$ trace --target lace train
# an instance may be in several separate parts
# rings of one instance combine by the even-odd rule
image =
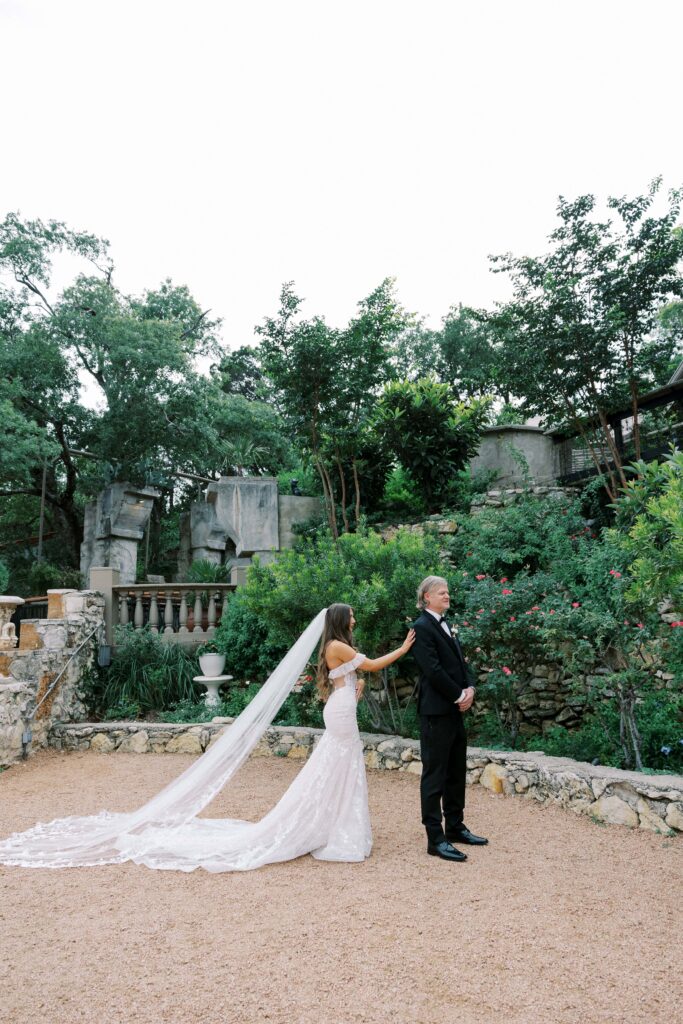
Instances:
[[[326,729],[311,756],[276,806],[259,822],[197,817],[244,761],[277,712],[309,658],[321,631],[324,611],[317,616],[256,696],[223,737],[172,783],[136,812],[118,815],[104,811],[95,816],[58,819],[0,841],[0,863],[26,867],[71,867],[118,863],[130,860],[153,868],[192,871],[199,867],[211,872],[247,870],[310,853],[320,860],[360,861],[369,855],[372,845],[363,754],[356,720],[355,669],[365,656],[359,655],[330,674],[332,678],[343,676],[345,685],[332,693],[323,711]]]

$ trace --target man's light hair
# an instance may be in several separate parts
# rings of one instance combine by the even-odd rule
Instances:
[[[424,610],[427,606],[424,600],[424,595],[439,586],[448,586],[447,580],[438,576],[429,576],[422,581],[423,582],[419,585],[417,593],[417,609]]]

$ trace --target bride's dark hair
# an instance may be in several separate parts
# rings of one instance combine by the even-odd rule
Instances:
[[[333,688],[329,680],[329,672],[326,661],[326,648],[332,640],[339,640],[353,647],[353,639],[351,627],[351,606],[341,603],[335,603],[328,607],[326,614],[320,646],[317,668],[317,687],[321,700],[326,701],[330,695]]]

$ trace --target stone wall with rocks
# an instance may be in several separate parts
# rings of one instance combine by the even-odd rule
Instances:
[[[0,652],[0,765],[10,764],[22,755],[22,735],[28,723],[33,734],[31,748],[46,746],[50,727],[57,721],[77,721],[85,716],[86,710],[82,701],[81,684],[83,673],[92,662],[96,648],[96,635],[71,662],[70,660],[82,641],[103,623],[104,599],[99,593],[51,589],[48,593],[48,619],[22,620],[19,646],[13,650]],[[48,697],[42,700],[63,669],[63,674]],[[40,702],[36,715],[32,716]]]
[[[518,753],[469,748],[467,760],[467,781],[506,796],[519,796],[545,803],[557,804],[575,813],[588,815],[597,821],[643,829],[669,835],[683,831],[683,777],[641,774],[530,752]],[[162,752],[202,754],[229,725],[233,719],[218,718],[204,725],[130,722],[55,724],[50,734],[50,745],[62,751],[92,750],[104,753],[158,753]],[[361,734],[366,765],[369,769],[404,772],[421,775],[422,768],[418,741],[395,736]],[[322,734],[322,730],[299,727],[271,726],[251,756],[278,756],[300,761],[308,758]]]

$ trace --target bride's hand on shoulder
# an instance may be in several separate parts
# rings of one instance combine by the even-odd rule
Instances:
[[[416,635],[414,630],[410,629],[401,647],[402,654],[406,654],[411,648],[415,641]]]

